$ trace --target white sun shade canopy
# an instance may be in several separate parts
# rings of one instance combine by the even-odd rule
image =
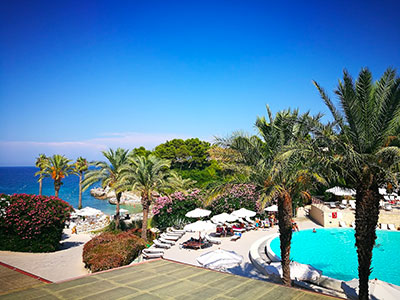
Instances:
[[[200,231],[206,231],[215,230],[217,226],[210,221],[196,221],[196,222],[186,225],[184,228],[185,231],[197,232]]]
[[[199,218],[209,216],[211,213],[211,211],[209,210],[198,208],[195,209],[186,213],[185,216],[191,218]]]
[[[400,299],[400,286],[388,283],[377,279],[372,279],[374,280],[369,280],[369,289],[370,299],[396,300]],[[346,294],[350,299],[358,299],[359,285],[359,279],[353,279],[342,283],[342,287]]]
[[[256,212],[243,208],[240,209],[232,212],[231,215],[235,216],[239,218],[254,217],[256,214]]]
[[[277,205],[273,205],[271,206],[264,209],[264,210],[268,212],[276,212],[278,211],[278,207]]]
[[[214,223],[218,223],[233,222],[237,220],[238,219],[237,217],[230,214],[225,213],[221,213],[221,214],[216,215],[211,218],[211,219]]]
[[[356,195],[356,191],[354,189],[350,189],[339,187],[336,186],[336,187],[331,188],[325,191],[331,193],[337,196],[352,196]]]
[[[229,251],[220,249],[214,251],[208,252],[202,255],[196,259],[199,264],[204,267],[217,270],[221,270],[231,268],[237,266],[243,262],[243,256],[240,255],[233,251]]]

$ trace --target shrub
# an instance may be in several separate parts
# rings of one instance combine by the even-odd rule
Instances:
[[[251,184],[236,184],[227,189],[222,195],[217,197],[207,208],[212,211],[212,215],[223,213],[230,213],[235,210],[242,208],[244,208],[255,211],[258,211],[258,204],[259,194],[256,190],[255,185]]]
[[[0,194],[0,199],[5,199],[0,201],[0,250],[6,250],[28,252],[50,252],[58,249],[65,223],[73,209],[68,203],[58,198],[53,197],[23,194],[15,194],[11,196]]]
[[[83,254],[83,260],[85,267],[89,268],[92,272],[96,272],[110,269],[126,265],[130,263],[139,255],[140,251],[146,247],[144,240],[138,237],[132,231],[128,231],[124,232],[121,232],[117,234],[113,233],[103,233],[95,237],[84,245]]]
[[[153,213],[154,215],[153,220],[158,227],[163,228],[180,225],[194,221],[184,216],[189,211],[201,206],[200,196],[201,196],[200,190],[196,189],[187,194],[180,192],[176,192],[168,196],[160,197],[156,198],[153,207]]]

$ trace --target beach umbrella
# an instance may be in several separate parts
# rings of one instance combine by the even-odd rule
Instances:
[[[234,211],[230,214],[239,218],[254,217],[256,214],[256,212],[243,208],[240,209]]]
[[[325,191],[331,193],[337,196],[352,196],[356,195],[356,191],[354,189],[350,189],[339,187],[336,186],[336,187],[331,188]]]
[[[322,271],[319,270],[307,264],[302,264],[295,261],[290,261],[290,276],[292,280],[296,279],[301,281],[305,280],[310,281],[316,281],[322,276]],[[282,267],[281,262],[272,262],[271,264],[265,267],[266,270],[269,275],[273,275],[281,277],[283,276]]]
[[[129,210],[122,208],[120,208],[120,214],[123,215],[129,214]]]
[[[379,189],[379,194],[382,195],[387,195],[387,193],[386,188],[379,188],[378,191]]]
[[[215,223],[222,223],[229,222],[233,222],[237,220],[237,217],[230,214],[225,213],[221,213],[221,214],[216,215],[211,218],[211,221]]]
[[[214,251],[208,252],[200,256],[196,259],[199,264],[204,267],[217,270],[222,270],[240,265],[243,261],[243,256],[240,255],[233,251],[229,251],[220,249]]]
[[[369,280],[369,289],[370,299],[374,299],[395,300],[400,299],[400,286],[388,283],[377,279],[372,279],[374,280]],[[347,296],[351,299],[358,299],[359,283],[359,279],[353,279],[342,283],[342,288]]]
[[[199,208],[197,208],[193,210],[186,213],[185,216],[191,218],[199,218],[208,216],[212,213],[210,212],[212,211]]]
[[[76,210],[76,214],[79,216],[83,216],[87,217],[94,216],[98,215],[103,214],[101,210],[95,209],[91,207],[85,207],[85,208],[78,210]]]
[[[216,225],[209,221],[196,221],[196,222],[188,224],[184,227],[184,230],[187,231],[195,232],[200,231],[198,232],[205,231],[214,230],[216,229]]]
[[[264,209],[264,210],[268,212],[276,212],[278,211],[278,207],[277,205],[273,205],[271,206]]]

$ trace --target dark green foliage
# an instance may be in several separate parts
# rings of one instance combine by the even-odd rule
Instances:
[[[158,145],[155,149],[154,152],[155,155],[161,158],[171,160],[171,168],[176,169],[193,169],[197,168],[200,169],[204,168],[209,165],[207,152],[210,148],[210,143],[204,141],[200,141],[197,137],[185,140],[179,139],[174,139],[163,144]]]
[[[216,161],[212,160],[211,159],[210,164],[210,165],[203,169],[195,169],[177,170],[176,169],[177,173],[185,179],[191,179],[196,181],[196,186],[199,187],[205,187],[210,183],[215,181],[219,181],[223,180],[223,173],[221,168]]]
[[[116,233],[103,233],[95,237],[84,245],[83,254],[83,262],[85,263],[85,267],[89,268],[92,272],[96,272],[110,269],[126,265],[133,261],[146,246],[145,241],[138,237],[131,231]]]
[[[0,225],[0,250],[4,250],[28,252],[49,252],[58,250],[65,222],[68,218],[73,209],[69,204],[58,198],[51,196],[52,197],[23,194],[15,194],[11,196],[0,194]]]
[[[142,146],[138,148],[134,148],[129,154],[131,156],[143,156],[147,157],[153,152],[151,151],[146,149],[146,148]]]

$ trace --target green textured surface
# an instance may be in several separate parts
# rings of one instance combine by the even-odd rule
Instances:
[[[0,296],[0,299],[88,299],[96,300],[107,299],[143,299],[147,300],[160,299],[195,300],[200,299],[260,299],[333,299],[326,296],[289,288],[266,282],[228,274],[216,272],[164,260],[158,260],[150,262],[131,266],[85,277],[61,283],[46,284]]]

